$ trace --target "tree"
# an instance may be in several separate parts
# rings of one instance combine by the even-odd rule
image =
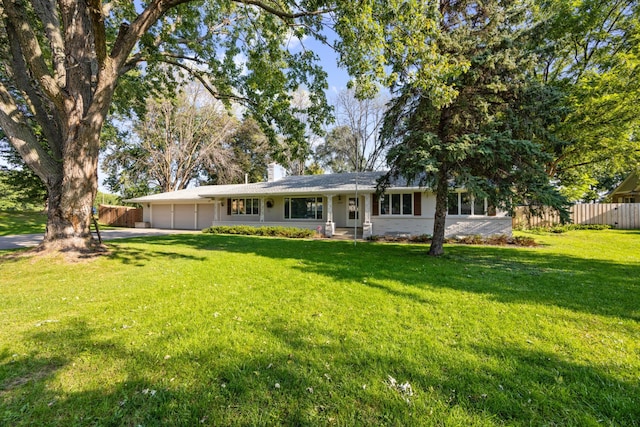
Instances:
[[[229,144],[233,154],[233,159],[232,163],[238,166],[234,169],[239,172],[226,181],[221,181],[219,176],[215,175],[214,183],[240,183],[244,182],[246,173],[248,182],[259,182],[265,179],[267,175],[267,166],[270,162],[270,149],[268,141],[266,137],[255,120],[248,118],[242,121],[230,139]]]
[[[464,187],[475,197],[487,197],[492,205],[510,210],[515,203],[542,204],[563,210],[565,201],[549,183],[544,167],[548,159],[536,143],[531,141],[532,134],[523,130],[535,128],[534,118],[525,115],[520,96],[531,90],[527,71],[532,68],[534,58],[527,48],[527,29],[533,24],[527,21],[527,1],[458,1],[440,0],[440,33],[428,41],[449,63],[459,64],[457,71],[450,73],[446,80],[450,90],[446,96],[415,78],[417,74],[406,76],[393,101],[382,132],[385,138],[394,142],[395,146],[389,150],[388,158],[391,168],[385,182],[400,175],[436,191],[436,208],[432,243],[428,254],[436,256],[443,254],[448,192],[453,187]],[[544,102],[525,106],[531,108],[540,108]],[[514,134],[514,127],[522,131],[520,135]]]
[[[380,95],[375,98],[357,99],[354,89],[342,91],[338,94],[334,103],[336,111],[336,127],[329,131],[324,142],[316,147],[315,156],[322,165],[330,168],[334,172],[371,171],[385,167],[386,141],[380,137],[380,133],[386,108],[386,98]]]
[[[147,103],[147,111],[143,119],[134,123],[133,134],[126,138],[116,137],[107,142],[109,152],[104,156],[103,167],[108,173],[107,184],[112,191],[127,190],[123,184],[131,182],[146,183],[158,192],[166,192],[184,189],[204,177],[205,173],[215,172],[221,181],[231,181],[231,176],[239,175],[232,160],[232,153],[227,144],[237,125],[237,120],[228,114],[220,102],[210,97],[199,84],[187,85],[174,99],[150,99]]]
[[[330,111],[324,97],[326,78],[313,51],[303,50],[295,53],[288,50],[285,41],[292,37],[302,40],[308,34],[324,38],[320,31],[331,23],[340,41],[334,45],[341,51],[340,60],[354,74],[366,73],[369,79],[384,73],[385,58],[377,54],[388,40],[385,31],[391,21],[400,21],[403,30],[395,32],[398,50],[413,44],[405,28],[430,28],[433,9],[422,1],[408,0],[399,3],[373,0],[354,3],[321,1],[311,2],[244,0],[219,1],[153,0],[145,3],[122,1],[103,3],[97,0],[77,1],[3,0],[1,8],[0,41],[0,126],[26,163],[46,185],[49,195],[49,210],[43,248],[83,251],[92,249],[94,243],[89,230],[92,203],[97,189],[97,171],[101,129],[111,108],[133,109],[130,99],[173,89],[175,71],[188,72],[221,100],[242,102],[259,123],[272,144],[276,144],[280,134],[290,149],[305,145],[305,127],[292,115],[291,94],[302,85],[310,94],[311,103],[308,109],[311,129],[319,133]],[[353,39],[354,29],[366,37]]]
[[[171,88],[172,78],[159,63],[190,72],[221,98],[245,100],[248,107],[272,133],[280,132],[292,141],[302,141],[300,128],[289,114],[289,89],[303,83],[317,91],[324,87],[324,80],[310,52],[292,54],[282,47],[282,41],[289,28],[300,37],[307,26],[317,29],[318,13],[297,8],[294,3],[277,6],[259,1],[244,1],[195,3],[184,0],[154,0],[142,5],[134,2],[60,1],[56,3],[39,0],[4,0],[1,7],[0,50],[3,65],[0,74],[0,126],[26,163],[44,182],[49,194],[48,222],[43,246],[52,248],[86,250],[93,246],[89,230],[91,207],[97,188],[97,170],[100,132],[111,106],[126,107],[125,97],[131,98],[139,90],[153,92],[153,88]],[[328,110],[318,97],[315,117],[320,123]],[[119,84],[129,92],[120,98],[114,98]],[[143,62],[144,72],[135,72]]]
[[[358,135],[348,126],[337,126],[330,130],[326,136],[324,142],[318,145],[315,149],[314,157],[316,158],[319,165],[329,168],[334,173],[352,172],[358,170],[364,170],[362,167],[362,161],[356,160],[357,155],[360,151]]]
[[[635,0],[585,0],[578,2],[568,2],[560,0],[539,0],[539,16],[545,19],[538,29],[535,48],[540,59],[536,69],[538,80],[563,92],[566,111],[552,128],[553,140],[540,140],[552,157],[547,166],[547,173],[561,183],[564,192],[574,200],[595,198],[591,191],[605,182],[614,182],[613,178],[636,168],[640,163],[640,147],[634,134],[640,125],[638,106],[640,99],[640,80],[637,75],[640,70],[640,4]]]

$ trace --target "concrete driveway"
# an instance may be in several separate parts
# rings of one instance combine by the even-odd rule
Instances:
[[[134,228],[117,228],[119,229],[101,230],[100,233],[103,241],[124,238],[128,238],[150,236],[157,236],[175,234],[187,234],[202,233],[198,230],[174,230],[143,228],[138,229]],[[27,234],[21,235],[0,236],[0,250],[25,248],[37,246],[43,239],[43,234]]]

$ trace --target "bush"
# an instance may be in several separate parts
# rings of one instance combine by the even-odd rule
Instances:
[[[430,243],[432,238],[433,237],[429,234],[421,234],[423,235],[412,236],[409,240],[410,242],[415,243]]]
[[[538,245],[532,237],[517,236],[515,237],[501,234],[499,235],[493,235],[485,237],[481,235],[459,236],[446,239],[446,243],[473,245],[481,245],[502,246],[511,245],[532,247]]]
[[[546,227],[534,227],[526,231],[537,233],[546,232],[561,234],[569,231],[578,230],[607,230],[613,228],[612,226],[603,224],[566,224],[564,225],[557,225]]]
[[[310,238],[315,236],[316,232],[313,230],[301,228],[277,226],[269,226],[255,227],[247,225],[237,225],[233,226],[213,226],[203,230],[203,233],[216,234],[247,235],[290,238]]]

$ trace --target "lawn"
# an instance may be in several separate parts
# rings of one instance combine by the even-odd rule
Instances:
[[[46,220],[47,218],[45,213],[39,212],[6,211],[0,210],[0,236],[3,236],[17,234],[42,234],[45,232]]]
[[[426,257],[426,245],[340,242],[209,235],[171,236],[111,242],[111,256],[69,265],[57,259],[0,259],[0,425],[118,426],[199,425],[371,425],[497,426],[501,425],[640,426],[640,232],[605,230],[533,235],[543,245],[536,248],[446,246],[446,255],[437,259]]]

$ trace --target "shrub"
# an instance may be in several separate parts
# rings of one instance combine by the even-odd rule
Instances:
[[[293,227],[273,226],[267,226],[255,227],[247,225],[235,225],[233,226],[213,226],[203,230],[203,233],[216,234],[249,235],[274,237],[295,238],[310,238],[315,236],[316,232],[313,230]]]
[[[563,225],[557,225],[545,227],[533,227],[527,230],[535,233],[548,232],[560,234],[570,231],[577,230],[607,230],[613,228],[612,226],[604,224],[567,224]]]
[[[482,245],[503,246],[507,245],[524,246],[530,247],[537,246],[537,244],[534,239],[530,237],[518,236],[515,237],[502,234],[500,235],[493,235],[486,237],[480,235],[460,236],[446,239],[446,243],[474,245]]]
[[[415,243],[430,243],[432,238],[432,236],[428,234],[421,234],[423,235],[412,236],[409,240],[410,242]]]
[[[512,240],[512,244],[519,246],[534,247],[538,245],[532,237],[526,236],[518,236],[511,238]]]

